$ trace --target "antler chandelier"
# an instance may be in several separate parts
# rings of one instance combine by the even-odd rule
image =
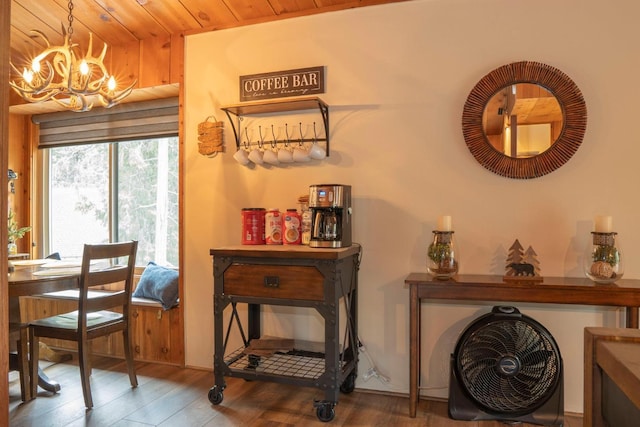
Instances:
[[[19,81],[10,81],[10,86],[25,100],[32,103],[52,100],[70,110],[79,112],[88,111],[93,107],[93,99],[97,99],[102,106],[106,108],[114,106],[131,93],[136,81],[126,88],[116,92],[117,86],[115,79],[107,70],[103,62],[107,49],[106,42],[99,56],[93,56],[92,33],[89,34],[89,44],[85,55],[83,56],[77,44],[72,43],[73,27],[73,2],[70,0],[68,4],[69,13],[68,17],[69,25],[67,30],[62,26],[64,41],[63,46],[52,46],[45,34],[37,30],[31,30],[32,33],[44,40],[47,47],[32,60],[30,69],[24,68],[22,73],[11,63],[12,69],[23,78]]]

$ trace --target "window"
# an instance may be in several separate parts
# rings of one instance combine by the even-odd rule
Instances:
[[[178,98],[165,98],[156,100],[121,104],[109,109],[97,108],[87,113],[59,112],[32,116],[34,123],[39,124],[39,145],[41,155],[42,235],[43,256],[57,251],[65,258],[81,257],[84,243],[99,243],[132,240],[138,240],[137,265],[144,266],[150,261],[165,265],[178,266],[178,156],[179,152],[178,131]]]
[[[138,240],[137,265],[145,265],[150,261],[163,264],[178,266],[178,137],[162,137],[142,140],[58,147],[48,149],[48,188],[49,214],[45,216],[45,229],[48,235],[47,253],[60,252],[65,258],[82,256],[83,244],[115,241]]]

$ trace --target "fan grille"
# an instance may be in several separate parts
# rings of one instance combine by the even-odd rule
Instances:
[[[553,339],[541,325],[519,319],[499,320],[487,323],[478,328],[469,328],[459,341],[457,347],[456,367],[458,376],[473,400],[487,411],[513,414],[532,411],[542,405],[553,393],[560,378],[560,358],[558,349]]]

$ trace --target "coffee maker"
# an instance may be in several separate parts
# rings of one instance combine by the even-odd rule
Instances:
[[[351,246],[352,242],[352,231],[351,216],[352,212],[351,203],[351,186],[347,185],[331,184],[310,185],[309,206],[312,221],[311,226],[311,236],[309,246],[317,248],[338,248]]]

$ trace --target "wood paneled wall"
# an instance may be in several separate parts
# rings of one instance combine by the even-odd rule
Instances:
[[[30,204],[29,200],[29,196],[31,184],[31,176],[29,143],[31,139],[31,127],[30,116],[18,115],[13,114],[9,116],[8,149],[8,167],[18,174],[18,178],[14,182],[14,193],[10,192],[11,187],[7,186],[8,192],[8,201],[9,209],[13,210],[17,222],[19,227],[27,226],[31,225],[29,208]],[[23,253],[30,252],[31,248],[31,243],[33,234],[30,232],[16,242],[18,248],[18,252]]]

